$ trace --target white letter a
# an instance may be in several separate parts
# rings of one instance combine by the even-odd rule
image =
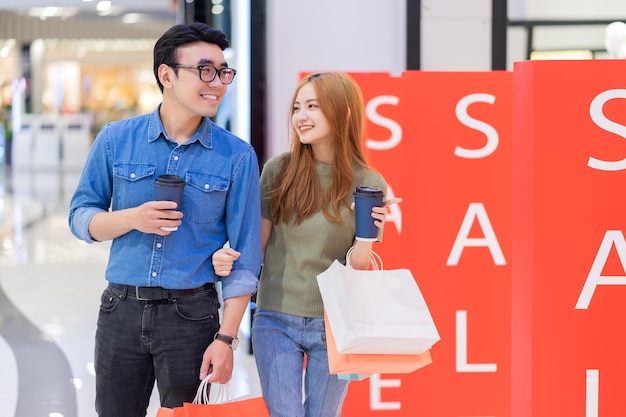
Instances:
[[[457,266],[464,247],[480,247],[484,246],[488,248],[496,265],[505,265],[506,261],[498,241],[483,204],[474,202],[470,204],[456,238],[452,249],[446,263],[447,266]],[[485,238],[470,238],[469,235],[475,218],[477,220],[484,234]]]
[[[575,309],[587,309],[597,285],[626,285],[626,276],[602,276],[601,274],[610,253],[611,246],[614,244],[623,268],[626,272],[626,240],[620,230],[608,230],[605,234],[595,259],[586,280],[576,305]]]

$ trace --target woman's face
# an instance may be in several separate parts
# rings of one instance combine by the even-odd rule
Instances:
[[[298,134],[300,142],[304,144],[309,144],[318,147],[329,147],[332,139],[332,133],[330,125],[326,117],[321,111],[315,90],[311,83],[306,83],[301,88],[297,94],[293,107],[291,121],[293,127]]]

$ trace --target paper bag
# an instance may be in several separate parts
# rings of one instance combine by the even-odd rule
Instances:
[[[339,352],[344,353],[377,354],[420,354],[431,348],[433,344],[441,339],[424,298],[409,269],[381,270],[351,270],[335,260],[327,270],[317,276],[318,285]]]
[[[184,403],[183,408],[185,413],[183,417],[270,417],[263,397],[259,396],[246,396],[233,398],[229,384],[212,384],[217,386],[219,390],[216,397],[212,403],[209,399],[209,386],[208,381],[209,375],[200,383],[197,393],[192,403]]]
[[[394,374],[411,373],[433,362],[430,351],[426,351],[421,354],[410,355],[396,354],[348,354],[338,353],[332,331],[329,325],[327,316],[325,314],[326,336],[327,350],[328,354],[329,370],[331,374]]]
[[[338,379],[342,380],[355,381],[361,381],[366,379],[372,376],[374,374],[337,374],[338,378]]]
[[[185,411],[185,417],[269,417],[269,413],[267,410],[263,397],[249,397],[245,398],[236,398],[228,402],[203,404],[185,403],[183,407]]]
[[[186,417],[185,411],[183,407],[182,406],[180,407],[170,408],[164,407],[160,407],[157,411],[156,417]]]

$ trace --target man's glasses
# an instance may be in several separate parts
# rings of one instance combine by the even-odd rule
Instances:
[[[199,77],[201,81],[206,82],[212,82],[218,75],[220,80],[224,84],[230,84],[234,79],[236,74],[236,70],[231,68],[223,68],[217,69],[216,67],[209,65],[199,65],[197,66],[193,65],[175,64],[170,65],[170,67],[175,68],[185,68],[198,70]]]

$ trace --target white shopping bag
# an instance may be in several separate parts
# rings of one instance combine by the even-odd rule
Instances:
[[[420,354],[431,348],[433,344],[441,339],[423,296],[409,269],[383,270],[352,270],[335,260],[327,270],[317,276],[317,280],[330,325],[339,353],[380,354]]]

